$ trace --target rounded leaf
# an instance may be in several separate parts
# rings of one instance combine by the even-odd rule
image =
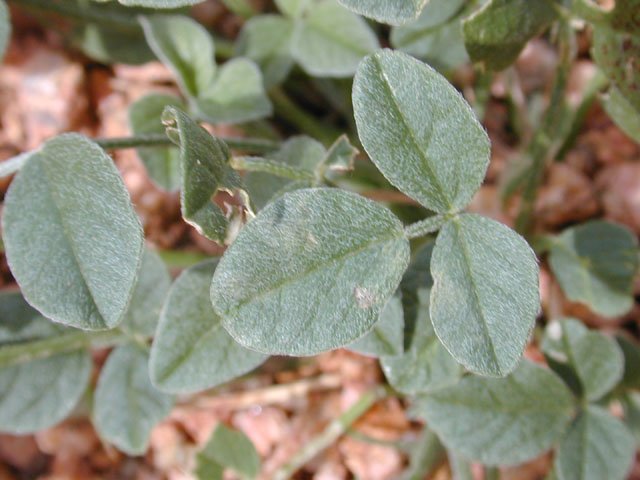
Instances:
[[[416,19],[424,5],[428,4],[429,0],[338,0],[342,5],[359,14],[373,19],[381,23],[385,23],[391,25],[398,25],[406,23]]]
[[[264,353],[292,355],[311,355],[350,344],[372,329],[388,299],[395,290],[408,263],[409,247],[401,222],[387,209],[368,199],[340,190],[319,188],[300,190],[283,195],[263,209],[243,230],[222,258],[213,278],[211,300],[227,331],[242,345]]]

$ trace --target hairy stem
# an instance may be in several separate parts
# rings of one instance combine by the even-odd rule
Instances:
[[[282,177],[294,180],[305,180],[312,181],[316,179],[315,173],[309,170],[289,165],[282,162],[259,157],[242,156],[240,157],[233,157],[230,164],[235,169],[240,170],[262,172],[270,173]]]
[[[438,214],[412,224],[405,228],[405,234],[409,239],[418,238],[437,231],[441,228],[444,223],[448,220],[448,216],[442,214]]]
[[[106,150],[112,150],[130,148],[153,147],[167,147],[176,145],[164,134],[147,134],[128,137],[102,138],[95,139],[96,143]],[[245,151],[255,153],[267,153],[277,150],[280,146],[280,142],[264,139],[257,138],[231,137],[218,137],[226,143],[231,149]]]
[[[320,434],[313,438],[301,449],[283,466],[274,473],[271,480],[286,480],[292,477],[294,473],[304,466],[310,460],[333,443],[360,417],[379,399],[385,396],[386,390],[380,386],[379,387],[362,395],[362,397],[344,413],[334,420],[330,422]]]

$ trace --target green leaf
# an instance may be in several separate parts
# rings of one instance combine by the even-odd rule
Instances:
[[[241,232],[222,258],[213,278],[211,297],[216,312],[222,317],[224,327],[242,345],[264,353],[292,355],[310,355],[347,345],[361,337],[373,327],[383,307],[396,288],[408,262],[409,246],[400,222],[388,209],[358,195],[339,190],[318,188],[299,190],[282,196],[263,209]]]
[[[131,455],[143,455],[148,447],[149,437],[153,427],[170,413],[174,398],[155,389],[149,380],[148,367],[148,353],[139,346],[131,345],[123,345],[115,349],[109,356],[103,368],[96,387],[93,409],[93,420],[100,437],[104,440],[115,445],[120,450]]]
[[[171,279],[168,269],[158,254],[146,248],[143,255],[141,268],[131,301],[124,319],[120,327],[125,332],[147,338],[152,337],[156,329],[162,308],[171,284]]]
[[[338,0],[342,5],[359,14],[373,19],[381,23],[385,23],[391,25],[400,25],[416,19],[425,5],[429,5],[429,0]]]
[[[622,351],[624,358],[624,371],[621,383],[622,386],[630,388],[640,388],[640,346],[633,340],[622,334],[618,334],[616,337],[616,342]]]
[[[10,13],[8,8],[4,0],[0,0],[0,60],[5,56],[6,50],[8,46],[11,34],[11,24]]]
[[[545,338],[541,346],[543,352],[555,363],[559,363],[573,370],[579,379],[581,387],[580,393],[591,401],[598,400],[615,386],[622,377],[624,366],[624,360],[623,353],[614,340],[596,331],[590,331],[578,320],[568,318],[549,323],[545,332]]]
[[[219,423],[207,444],[204,448],[197,456],[197,461],[199,468],[201,463],[209,464],[214,462],[224,468],[229,468],[246,478],[253,478],[257,475],[260,468],[260,458],[255,448],[250,440],[244,433],[228,428],[224,424]],[[210,477],[199,475],[199,478],[203,480]]]
[[[291,40],[293,32],[293,23],[288,19],[278,15],[269,14],[257,16],[250,19],[244,24],[237,41],[236,48],[238,54],[252,60],[258,64],[262,72],[265,87],[268,88],[282,83],[288,75],[294,63],[291,53]]]
[[[15,434],[24,434],[36,432],[53,426],[69,415],[86,389],[89,382],[92,364],[91,358],[88,352],[80,351],[79,352],[65,353],[7,367],[0,369],[0,431]]]
[[[567,229],[554,239],[550,252],[549,262],[552,270],[567,297],[572,301],[586,303],[595,313],[611,317],[624,314],[629,311],[633,303],[632,290],[633,278],[638,269],[638,244],[634,235],[626,228],[610,222],[600,221],[592,221]]]
[[[453,70],[468,60],[468,56],[464,44],[462,33],[461,21],[467,10],[465,0],[429,0],[416,21],[408,24],[392,28],[390,36],[391,45],[400,50],[424,61],[438,70]]]
[[[517,369],[506,378],[496,379],[473,376],[466,376],[455,386],[432,393],[423,399],[421,405],[428,424],[440,437],[444,444],[470,459],[489,465],[508,465],[521,463],[534,458],[550,448],[565,431],[573,416],[573,401],[571,393],[559,378],[549,370],[523,360]]]
[[[264,355],[246,349],[237,344],[221,325],[220,319],[213,309],[209,296],[211,281],[218,261],[216,259],[203,262],[184,271],[175,282],[167,298],[162,314],[151,352],[150,369],[151,379],[156,386],[164,391],[175,393],[193,392],[206,389],[223,383],[250,371],[266,360]]]
[[[306,6],[310,0],[274,0],[278,10],[285,15],[293,19],[298,18],[302,13]]]
[[[397,297],[392,297],[383,310],[378,321],[370,332],[358,340],[347,347],[347,349],[361,354],[376,357],[380,357],[384,355],[397,355],[403,353],[403,342],[404,322],[401,299]]]
[[[152,8],[163,9],[167,9],[176,8],[184,6],[197,4],[202,2],[204,0],[117,0],[122,4],[126,6],[136,6]]]
[[[470,214],[463,214],[446,223],[438,235],[431,263],[431,272],[435,281],[431,294],[431,318],[436,334],[453,357],[468,369],[481,375],[504,376],[515,368],[523,352],[540,308],[538,285],[538,267],[535,254],[525,240],[515,232],[499,222]]]
[[[579,415],[566,436],[560,444],[554,459],[554,468],[559,480],[624,480],[628,474],[635,456],[635,442],[627,428],[617,419],[600,407],[590,405]]]
[[[91,330],[112,328],[119,324],[126,312],[135,284],[141,260],[143,246],[142,229],[131,204],[129,195],[110,157],[94,143],[79,134],[65,134],[46,142],[40,150],[32,155],[11,184],[6,197],[2,222],[3,238],[8,262],[26,300],[48,318],[75,327]]]
[[[195,103],[196,110],[208,121],[212,123],[239,123],[262,118],[271,114],[272,106],[263,88],[262,74],[256,64],[246,58],[238,58],[227,62],[221,67],[214,81],[201,91]]]
[[[332,172],[344,172],[353,170],[356,155],[360,152],[350,142],[347,135],[343,134],[331,145],[324,158],[320,164],[316,168],[322,175],[331,177]]]
[[[292,43],[292,55],[304,70],[311,75],[326,77],[348,77],[354,74],[361,59],[379,47],[377,36],[363,19],[345,9],[333,0],[326,0],[319,2],[313,2],[309,5],[305,15],[295,22]]]
[[[552,0],[491,0],[463,23],[463,33],[467,50],[473,62],[483,62],[488,69],[498,71],[506,68],[514,62],[528,41],[539,34],[556,19],[558,15]]]
[[[179,86],[184,93],[195,98],[213,82],[216,66],[214,56],[214,46],[212,38],[204,27],[194,20],[188,17],[179,15],[153,15],[138,17],[146,36],[147,42],[157,57],[176,74]]]
[[[616,87],[612,87],[605,96],[602,97],[602,102],[605,109],[611,118],[629,137],[637,142],[640,142],[640,106],[634,107],[624,95]]]
[[[312,171],[323,161],[327,153],[323,145],[319,142],[307,136],[294,136],[285,141],[279,151],[266,155],[266,158],[284,163],[291,166],[304,168]],[[265,172],[247,172],[244,178],[251,199],[256,209],[260,210],[274,197],[288,191],[311,186],[310,182],[300,181],[294,181]]]
[[[634,391],[630,391],[623,395],[620,399],[624,412],[624,421],[627,427],[634,437],[635,439],[636,446],[640,446],[640,392]]]
[[[27,304],[20,292],[16,291],[4,291],[0,292],[0,346],[6,344],[32,340],[49,336],[56,334],[62,327],[44,318],[34,309]]]
[[[162,123],[161,116],[166,106],[173,106],[181,109],[185,108],[183,102],[172,96],[164,94],[150,94],[140,99],[131,105],[128,113],[130,126],[134,135],[161,134],[165,132],[165,127]],[[180,157],[178,149],[162,147],[145,147],[137,149],[137,153],[154,183],[165,190],[171,191],[178,190],[181,184]]]
[[[73,26],[71,37],[72,44],[81,50],[88,56],[103,63],[121,63],[137,65],[154,60],[155,56],[147,44],[142,29],[138,26],[104,24],[89,22],[83,22]]]
[[[354,112],[359,136],[363,146],[375,164],[391,183],[429,209],[439,212],[455,212],[465,207],[481,184],[489,161],[490,146],[488,137],[469,106],[458,92],[435,70],[405,54],[388,50],[381,50],[366,58],[360,65],[354,81],[353,94]]]
[[[181,203],[182,215],[186,222],[192,225],[203,235],[210,239],[219,243],[223,243],[226,237],[229,221],[225,213],[210,199],[221,188],[229,188],[229,178],[233,179],[231,183],[241,184],[240,180],[228,164],[232,154],[225,143],[210,134],[183,112],[175,107],[167,107],[162,116],[163,122],[168,128],[167,132],[171,137],[177,129],[181,155],[181,173],[183,184],[181,190]]]
[[[197,462],[197,466],[195,471],[195,475],[198,480],[223,480],[224,468],[219,464],[203,455],[199,454],[196,458]]]
[[[640,82],[640,69],[637,65],[637,60],[640,56],[640,36],[617,32],[606,27],[599,25],[594,28],[592,44],[592,57],[597,65],[611,80],[613,85],[636,111],[640,111],[640,90],[638,86]]]

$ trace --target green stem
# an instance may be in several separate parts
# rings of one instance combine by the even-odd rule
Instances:
[[[148,134],[128,137],[100,138],[93,140],[105,150],[112,150],[129,148],[152,147],[168,147],[176,145],[164,134]],[[256,153],[266,153],[274,151],[280,148],[280,142],[265,139],[255,138],[233,137],[218,137],[222,140],[232,149]]]
[[[18,364],[50,356],[56,354],[69,352],[84,348],[104,348],[124,343],[130,338],[119,330],[110,330],[102,332],[88,332],[80,331],[68,333],[61,335],[27,342],[8,345],[0,347],[0,368]]]
[[[291,100],[284,90],[278,87],[275,87],[269,90],[269,96],[274,105],[275,113],[287,122],[298,128],[302,132],[307,134],[315,138],[326,146],[330,146],[337,137],[340,136],[341,132],[319,121],[312,115],[303,110]]]
[[[201,262],[212,258],[212,256],[197,252],[182,251],[176,250],[161,250],[157,252],[168,268],[187,268]]]
[[[409,239],[418,238],[434,232],[438,231],[449,218],[447,215],[438,214],[414,223],[405,228],[405,234]]]
[[[95,22],[99,24],[125,25],[138,27],[138,23],[135,15],[128,13],[120,13],[97,6],[79,8],[71,3],[63,1],[49,0],[10,0],[22,6],[31,7],[57,13],[69,17],[88,22]]]
[[[301,468],[318,454],[332,444],[360,417],[379,399],[385,396],[386,391],[383,387],[379,387],[366,393],[353,405],[345,412],[336,419],[329,423],[321,433],[312,439],[301,449],[284,465],[277,470],[272,477],[272,480],[288,480]]]
[[[309,170],[297,167],[291,166],[282,162],[259,157],[242,156],[240,157],[233,157],[230,164],[234,169],[240,170],[262,172],[270,173],[275,175],[293,180],[305,180],[312,181],[316,179],[315,173]]]

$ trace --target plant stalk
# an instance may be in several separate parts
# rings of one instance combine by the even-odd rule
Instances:
[[[275,175],[293,180],[312,181],[316,179],[315,173],[309,170],[289,165],[282,162],[259,157],[243,156],[238,157],[233,157],[230,164],[234,169],[240,170],[271,173]]]
[[[438,214],[414,223],[405,228],[405,234],[410,239],[418,238],[434,232],[438,231],[448,219],[448,216],[442,214]]]
[[[176,145],[164,134],[147,134],[145,135],[137,135],[128,137],[100,138],[93,140],[105,150],[111,150],[131,148],[156,147],[168,147]],[[244,137],[218,137],[226,143],[231,149],[245,151],[255,153],[266,153],[274,151],[280,148],[280,142],[265,139]]]

